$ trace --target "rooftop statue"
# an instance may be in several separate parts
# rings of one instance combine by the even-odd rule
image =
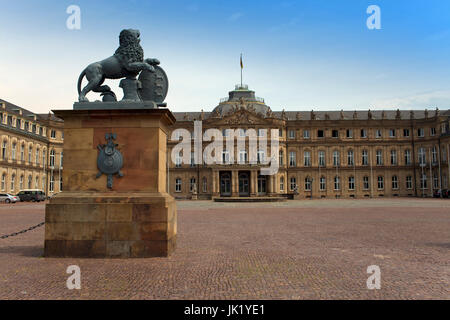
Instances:
[[[78,98],[80,102],[89,102],[85,95],[91,91],[100,93],[103,97],[103,101],[115,101],[115,95],[107,85],[103,85],[104,79],[116,79],[127,78],[122,80],[120,85],[124,91],[124,100],[130,101],[141,101],[140,96],[159,96],[158,103],[163,101],[167,92],[168,81],[164,71],[158,65],[161,63],[156,59],[144,59],[144,54],[143,49],[140,44],[140,31],[132,29],[126,29],[121,31],[119,38],[120,45],[116,51],[112,56],[101,61],[92,63],[85,68],[80,75],[78,81]],[[141,84],[136,78],[140,73],[146,81],[152,83],[145,83]],[[82,81],[85,76],[89,83],[81,90]],[[163,85],[156,85],[156,79],[161,79],[161,73],[164,81]],[[160,92],[156,93],[156,86],[159,89],[163,88],[165,92]],[[149,74],[156,74],[154,79],[150,80]]]

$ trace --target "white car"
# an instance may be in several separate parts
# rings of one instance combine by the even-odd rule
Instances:
[[[15,203],[21,200],[16,196],[10,194],[4,193],[2,194],[0,194],[0,202],[11,203]]]

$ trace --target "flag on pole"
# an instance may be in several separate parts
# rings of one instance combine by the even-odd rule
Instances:
[[[242,70],[243,68],[243,64],[242,57],[242,53],[240,56],[240,66]]]

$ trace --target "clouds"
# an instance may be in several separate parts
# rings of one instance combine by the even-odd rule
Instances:
[[[450,106],[450,89],[446,90],[442,90],[434,91],[407,96],[381,100],[374,101],[371,105],[374,109],[391,109],[395,108],[406,109],[418,109],[431,108],[448,109]]]

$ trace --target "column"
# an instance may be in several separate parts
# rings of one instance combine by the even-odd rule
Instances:
[[[257,189],[257,186],[255,182],[255,178],[257,174],[257,172],[256,170],[252,170],[251,172],[250,170],[250,196],[256,196],[257,192],[256,187]]]

